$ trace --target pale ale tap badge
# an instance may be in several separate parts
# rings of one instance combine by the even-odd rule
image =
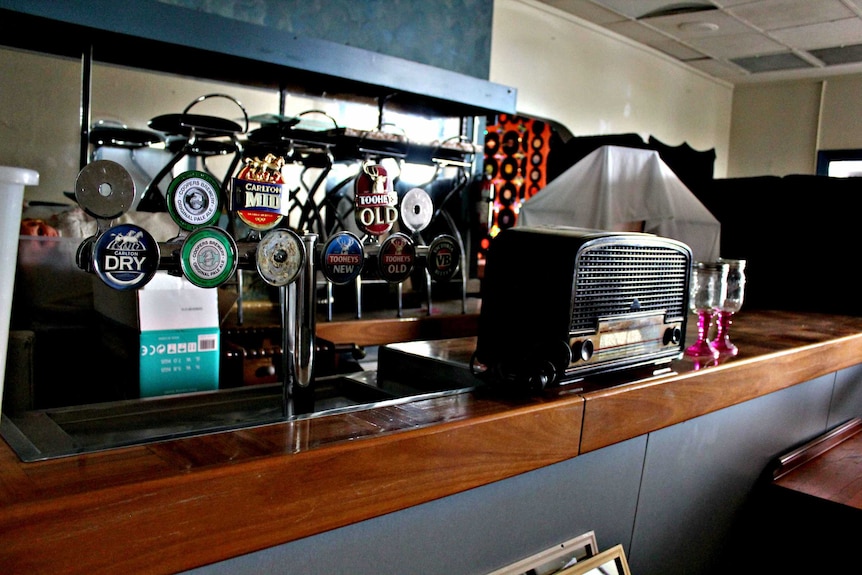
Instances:
[[[221,228],[210,226],[196,229],[187,236],[183,242],[180,251],[180,262],[183,275],[194,285],[205,288],[212,288],[220,286],[232,277],[237,267],[238,261],[237,247],[231,235]]]
[[[278,225],[289,210],[289,190],[284,181],[281,170],[285,164],[285,159],[270,153],[263,158],[246,158],[244,166],[232,181],[232,206],[239,219],[251,229],[260,231],[272,229]]]
[[[381,165],[367,160],[362,165],[361,171],[356,177],[354,185],[354,216],[358,228],[370,236],[380,236],[390,231],[398,218],[398,198],[385,168]]]
[[[199,228],[216,224],[221,215],[222,207],[222,197],[220,185],[212,176],[204,172],[194,170],[190,170],[174,178],[167,189],[166,197],[168,210],[172,218],[182,230],[189,231]]]

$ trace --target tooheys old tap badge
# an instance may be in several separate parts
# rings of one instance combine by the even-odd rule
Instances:
[[[369,235],[379,236],[388,232],[393,226],[398,217],[397,196],[392,187],[392,182],[383,166],[370,162],[365,162],[355,181],[354,192],[354,206],[355,220],[358,227]]]
[[[396,233],[391,235],[381,244],[378,256],[378,268],[379,274],[386,282],[398,283],[407,279],[413,271],[415,260],[415,247],[411,238],[402,233]]]
[[[244,166],[233,180],[233,197],[232,206],[240,220],[252,229],[267,230],[277,226],[287,212],[289,192],[280,171],[285,162],[283,158],[268,153],[263,160],[256,158],[246,158]]]

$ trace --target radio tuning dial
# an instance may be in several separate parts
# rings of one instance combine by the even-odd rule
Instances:
[[[665,345],[673,344],[674,345],[679,344],[682,338],[682,332],[679,326],[666,328],[663,339]]]
[[[594,344],[589,338],[582,341],[577,341],[572,344],[572,352],[573,360],[589,361],[593,355],[594,351]]]

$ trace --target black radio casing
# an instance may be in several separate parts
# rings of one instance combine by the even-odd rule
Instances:
[[[510,383],[535,389],[574,382],[588,375],[637,366],[660,365],[680,357],[684,349],[692,259],[692,251],[685,243],[647,233],[602,231],[558,226],[514,227],[502,231],[493,239],[487,256],[482,283],[482,299],[474,363],[481,365],[492,382]]]

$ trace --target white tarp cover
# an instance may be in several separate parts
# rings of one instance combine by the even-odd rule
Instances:
[[[657,151],[616,146],[604,146],[595,150],[555,178],[536,194],[522,204],[517,220],[516,226],[562,225],[605,230],[619,231],[632,222],[644,222],[644,231],[663,237],[680,240],[692,249],[694,261],[713,261],[720,257],[720,223],[661,159]]]

